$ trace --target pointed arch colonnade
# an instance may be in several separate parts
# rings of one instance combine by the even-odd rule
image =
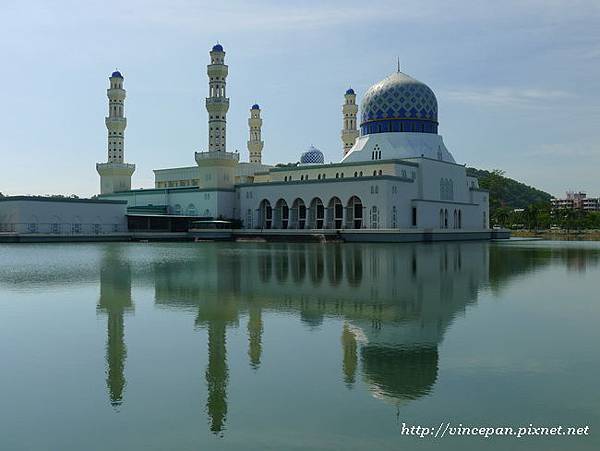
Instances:
[[[325,201],[320,197],[314,197],[308,202],[298,196],[290,203],[281,197],[274,203],[267,199],[263,199],[259,205],[256,224],[247,224],[247,227],[251,227],[263,229],[359,229],[368,227],[365,218],[365,207],[359,196],[353,195],[345,203],[336,195]],[[251,218],[252,214],[247,214],[247,218]]]

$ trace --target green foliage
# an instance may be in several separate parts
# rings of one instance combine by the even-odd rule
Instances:
[[[467,175],[475,177],[479,180],[480,187],[490,192],[490,213],[493,217],[497,209],[504,207],[511,209],[515,209],[526,208],[533,204],[540,205],[547,204],[549,208],[551,196],[550,194],[527,185],[510,178],[506,177],[504,171],[500,170],[489,171],[472,168],[467,168]]]

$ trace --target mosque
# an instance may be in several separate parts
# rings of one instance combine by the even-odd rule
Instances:
[[[325,164],[322,151],[313,146],[301,154],[297,164],[271,166],[262,163],[264,144],[261,134],[262,121],[260,105],[254,103],[249,110],[248,162],[240,161],[240,154],[227,149],[227,114],[230,102],[226,92],[227,67],[223,45],[217,44],[212,47],[208,67],[209,95],[206,99],[209,133],[207,150],[196,152],[194,166],[154,170],[155,184],[154,189],[131,189],[131,178],[136,166],[125,162],[124,135],[127,122],[124,113],[125,90],[123,86],[124,78],[118,70],[112,73],[108,91],[109,115],[106,119],[108,134],[108,161],[96,164],[100,179],[101,199],[126,201],[130,228],[151,228],[150,216],[236,220],[245,231],[286,230],[292,233],[307,230],[372,232],[377,231],[411,232],[430,230],[439,233],[457,232],[463,238],[470,233],[479,238],[489,238],[488,192],[479,188],[477,179],[467,176],[465,165],[457,163],[438,133],[438,109],[436,96],[429,87],[399,70],[372,86],[365,92],[360,105],[352,87],[345,92],[342,109],[341,158],[340,162]]]

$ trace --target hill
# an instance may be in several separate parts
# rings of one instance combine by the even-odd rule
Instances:
[[[548,193],[535,188],[505,176],[504,171],[498,170],[490,171],[467,167],[467,175],[477,177],[481,188],[489,190],[490,194],[490,205],[491,215],[497,208],[506,207],[513,209],[518,208],[526,208],[531,205],[548,205],[552,196]]]

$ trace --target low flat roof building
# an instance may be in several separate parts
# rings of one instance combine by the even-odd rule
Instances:
[[[40,234],[63,235],[95,235],[121,233],[127,232],[126,212],[127,202],[118,200],[84,199],[60,197],[26,196],[11,196],[7,197],[0,197],[0,234]]]

